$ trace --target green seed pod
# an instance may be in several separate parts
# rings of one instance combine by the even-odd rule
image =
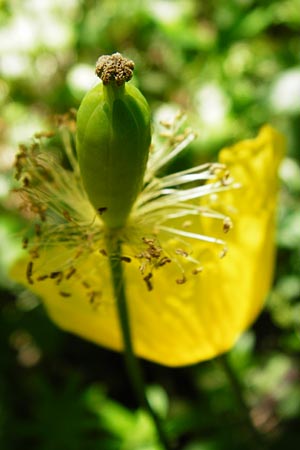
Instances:
[[[110,56],[103,56],[98,59],[96,67],[96,74],[102,79],[102,83],[98,84],[87,93],[80,106],[77,117],[77,152],[82,179],[85,189],[92,204],[101,216],[106,225],[111,228],[116,228],[124,226],[133,204],[142,186],[144,173],[146,168],[151,137],[151,119],[149,106],[146,100],[139,90],[132,85],[124,83],[131,79],[134,66],[133,62],[122,57],[118,52]]]

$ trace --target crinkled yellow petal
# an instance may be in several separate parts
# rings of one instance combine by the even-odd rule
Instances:
[[[187,365],[211,358],[230,349],[244,330],[248,327],[261,310],[272,279],[274,259],[274,243],[275,213],[277,190],[277,170],[284,153],[284,138],[270,126],[264,126],[257,138],[240,142],[232,147],[223,149],[220,154],[220,162],[227,164],[234,179],[241,184],[241,188],[224,192],[211,199],[211,206],[220,209],[233,218],[234,228],[225,236],[228,247],[228,254],[221,260],[213,244],[193,241],[193,252],[203,262],[204,272],[189,277],[185,284],[179,285],[174,281],[179,276],[172,263],[156,271],[153,279],[154,291],[148,291],[138,269],[138,261],[124,264],[127,294],[135,352],[138,356],[169,366]],[[99,253],[90,254],[88,259],[81,261],[75,274],[68,279],[64,278],[59,284],[55,278],[34,282],[47,266],[47,272],[57,269],[69,257],[68,250],[59,248],[51,250],[44,250],[33,266],[33,283],[29,286],[25,276],[28,260],[19,261],[12,269],[12,276],[40,296],[53,320],[64,329],[111,349],[122,350],[122,342],[112,290],[107,262],[99,264]],[[200,218],[200,226],[207,235],[224,237],[224,233],[216,228],[216,221]]]

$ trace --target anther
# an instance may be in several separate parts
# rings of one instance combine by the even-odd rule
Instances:
[[[173,126],[172,125],[170,122],[162,120],[160,120],[160,124],[164,127],[169,129]]]
[[[172,134],[169,132],[164,131],[166,132],[161,132],[159,133],[160,137],[165,138],[171,138]]]
[[[61,282],[63,278],[63,272],[59,271],[55,271],[57,272],[53,272],[50,274],[50,278],[52,279],[56,279],[56,283],[58,286]]]
[[[126,256],[121,256],[121,261],[129,263],[131,262],[131,258]]]
[[[97,297],[101,297],[102,293],[98,291],[93,291],[89,293],[89,302],[91,306],[92,306],[94,310],[96,310],[100,304],[100,299],[97,300]]]
[[[56,134],[52,131],[41,131],[43,132],[38,132],[34,134],[34,136],[36,139],[40,139],[44,137],[45,138],[50,138],[54,136]]]
[[[30,238],[26,237],[24,238],[23,239],[22,244],[22,248],[25,249],[27,249],[29,241],[29,239]]]
[[[97,297],[101,296],[101,292],[92,291],[89,296],[89,300],[90,304],[94,304],[95,300],[96,297],[99,296]]]
[[[177,135],[174,139],[175,144],[176,143],[180,143],[181,142],[185,139],[185,135],[183,134],[179,134],[181,135]]]
[[[76,253],[74,257],[74,259],[78,259],[82,254],[83,253],[83,249],[79,249]]]
[[[65,277],[67,281],[68,280],[76,273],[76,268],[72,267],[71,267],[69,271],[66,275]]]
[[[47,207],[45,206],[39,206],[39,210],[38,213],[42,222],[45,222],[46,220],[46,215]]]
[[[71,293],[70,293],[63,291],[59,291],[59,295],[65,298],[67,298],[71,296]]]
[[[49,275],[48,275],[44,274],[46,275],[42,275],[37,278],[37,281],[43,281],[47,279],[48,277],[49,279]]]
[[[142,239],[144,243],[148,245],[148,247],[146,251],[141,253],[142,257],[144,257],[147,259],[151,260],[151,258],[153,258],[158,259],[161,255],[162,250],[159,246],[155,245],[155,241],[153,238],[149,238],[143,237]]]
[[[220,253],[219,255],[220,259],[224,258],[226,255],[228,251],[228,250],[225,246]]]
[[[36,248],[34,248],[29,251],[31,252],[29,252],[32,258],[35,259],[39,258],[39,256],[38,249]]]
[[[223,222],[223,232],[226,233],[232,229],[233,225],[231,219],[228,217],[226,217]]]
[[[62,212],[64,218],[69,222],[72,222],[72,218],[69,212],[65,210]]]
[[[179,255],[184,257],[188,257],[188,253],[184,250],[179,248],[175,250],[175,253]]]
[[[153,246],[149,247],[148,251],[151,257],[157,259],[161,256],[162,249],[159,247],[158,247]]]
[[[33,263],[32,261],[29,261],[27,265],[26,272],[26,277],[29,284],[34,284],[33,280],[32,279]]]
[[[162,259],[161,257],[161,261],[160,259],[157,264],[159,268],[160,267],[161,267],[168,263],[171,263],[171,259],[167,257],[163,257]]]
[[[105,207],[99,207],[97,210],[100,215],[100,216],[104,214],[107,210],[109,208]]]
[[[94,291],[90,293],[89,300],[90,303],[93,304],[95,299],[96,294]]]
[[[35,224],[35,232],[38,237],[41,235],[41,225],[39,224]]]
[[[147,265],[144,261],[139,267],[139,269],[141,273],[142,274],[143,274],[147,266]]]
[[[149,244],[147,245],[153,246],[155,242],[153,238],[151,238],[143,237],[142,239],[144,243]]]
[[[192,225],[192,221],[191,220],[187,220],[182,223],[182,228],[188,228]]]
[[[23,182],[23,186],[24,188],[28,188],[30,183],[30,181],[28,177],[24,177],[22,181]]]
[[[226,170],[221,180],[222,185],[225,186],[229,185],[230,183],[230,174],[229,170]]]
[[[146,275],[143,279],[146,283],[148,291],[152,291],[153,289],[153,285],[151,281],[150,281],[153,276],[153,275],[154,274],[150,273]]]
[[[181,285],[185,283],[187,281],[185,276],[181,277],[183,278],[177,279],[176,278],[176,283],[180,285]]]
[[[59,271],[55,271],[50,273],[50,278],[53,279],[57,278],[62,273]]]

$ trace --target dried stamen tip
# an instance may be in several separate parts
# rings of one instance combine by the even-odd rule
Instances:
[[[100,57],[97,61],[96,66],[96,74],[102,81],[104,85],[110,84],[114,80],[119,87],[132,78],[134,66],[134,62],[124,57],[119,53],[115,53],[111,55],[104,55]]]

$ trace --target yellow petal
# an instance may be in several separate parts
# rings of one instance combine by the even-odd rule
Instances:
[[[216,226],[215,220],[199,218],[199,226],[207,235],[225,237],[228,245],[228,254],[221,260],[216,246],[192,240],[194,254],[203,264],[203,272],[189,277],[183,285],[174,282],[178,277],[177,268],[171,263],[155,272],[153,291],[148,291],[138,268],[138,261],[124,263],[127,297],[130,312],[134,349],[138,356],[169,366],[187,365],[211,358],[230,349],[244,330],[250,325],[260,311],[271,283],[274,263],[274,239],[276,198],[278,189],[277,170],[284,153],[284,138],[270,126],[264,126],[257,138],[240,142],[232,147],[221,150],[220,161],[227,164],[234,179],[241,184],[241,188],[224,192],[211,199],[211,206],[220,209],[233,218],[234,228],[225,236]],[[71,250],[59,248],[41,251],[40,257],[34,262],[32,279],[33,283],[29,285],[25,275],[28,259],[21,260],[12,269],[13,278],[25,285],[41,297],[52,319],[64,329],[111,349],[122,350],[122,340],[110,280],[108,265],[105,256],[94,253],[79,262],[76,272],[68,279],[49,278],[38,282],[37,278],[45,272],[55,271],[67,258],[74,257]],[[162,244],[163,236],[158,236]]]

